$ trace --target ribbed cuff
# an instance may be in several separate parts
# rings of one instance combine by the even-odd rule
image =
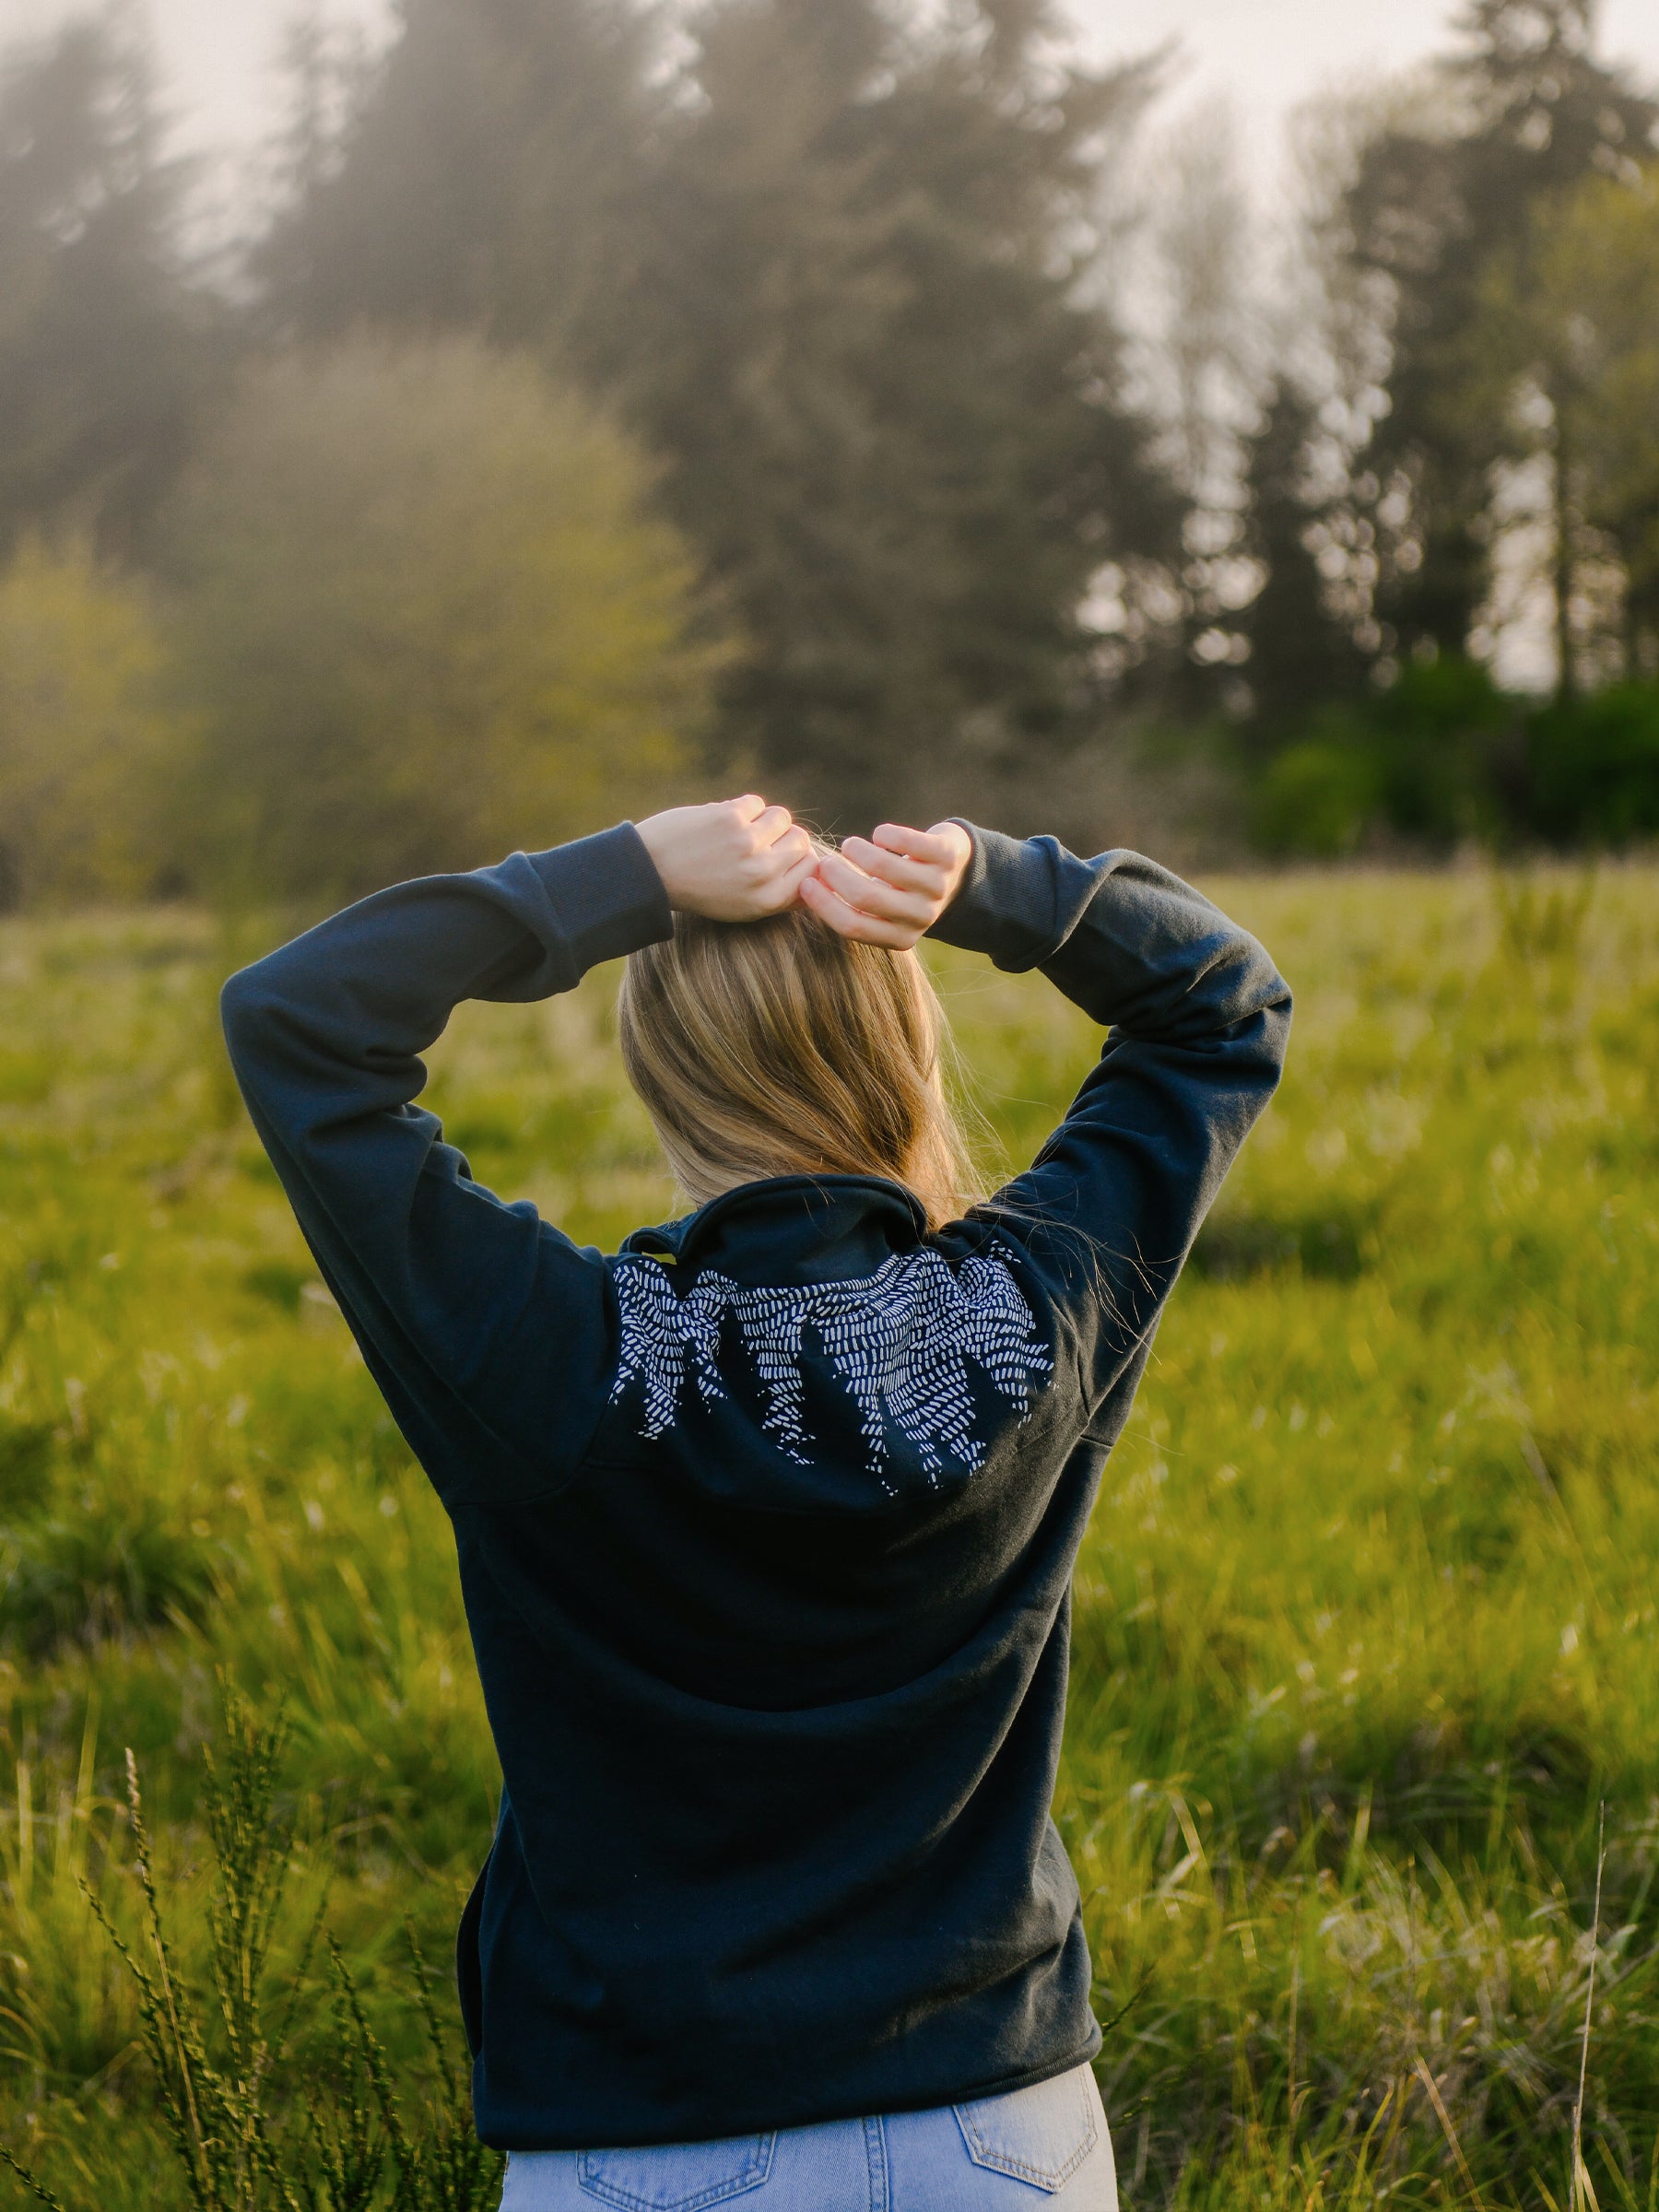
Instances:
[[[596,965],[668,938],[673,933],[673,916],[665,890],[649,852],[630,821],[611,829],[529,856],[559,919],[578,976]]]
[[[1064,933],[1056,926],[1053,893],[1053,840],[1021,841],[982,829],[960,818],[951,818],[970,833],[973,853],[956,899],[926,935],[952,947],[984,954],[1005,971],[1024,971],[1049,956]]]

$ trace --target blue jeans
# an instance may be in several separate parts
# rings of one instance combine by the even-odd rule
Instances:
[[[1067,2212],[1117,2212],[1118,2200],[1110,2136],[1091,2068],[1086,2065],[1065,2075],[1007,2094],[939,2109],[835,2122],[709,2142],[627,2149],[512,2154],[509,2162],[501,2212],[708,2212],[732,2204],[737,2212],[1033,2212],[1051,2196]]]

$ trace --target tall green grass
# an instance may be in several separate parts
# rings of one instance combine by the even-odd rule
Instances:
[[[1637,869],[1496,883],[1481,875],[1311,877],[1216,887],[1271,947],[1299,994],[1291,1068],[1179,1288],[1078,1569],[1066,1759],[1056,1809],[1083,1885],[1108,2038],[1100,2065],[1127,2205],[1659,2206],[1659,875]],[[87,1894],[130,1945],[145,1933],[123,1759],[135,1752],[181,1970],[211,1986],[213,1865],[202,1756],[219,1730],[218,1670],[288,1726],[269,1813],[296,1853],[293,1900],[265,1970],[273,1997],[301,1988],[300,2038],[330,2034],[329,1938],[407,2112],[435,2081],[402,1929],[439,1958],[489,1833],[497,1781],[465,1639],[447,1528],[313,1272],[222,1067],[212,1009],[228,947],[205,919],[164,914],[0,926],[0,2138],[71,2206],[184,2206],[139,2003]],[[464,1009],[434,1056],[434,1100],[479,1174],[601,1244],[668,1210],[672,1196],[615,1064],[610,977],[543,1008]],[[1045,985],[946,955],[937,963],[981,1101],[1008,1157],[1028,1158],[1089,1063],[1090,1031]],[[325,1929],[301,1972],[301,1923]]]

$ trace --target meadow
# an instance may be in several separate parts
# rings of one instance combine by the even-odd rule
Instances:
[[[1544,876],[1313,874],[1206,886],[1269,944],[1299,999],[1289,1070],[1179,1287],[1077,1571],[1067,1751],[1056,1813],[1082,1881],[1108,2036],[1099,2067],[1127,2206],[1659,2206],[1659,872],[1635,866]],[[417,2131],[443,2076],[411,1994],[405,1922],[430,1959],[452,2051],[451,1929],[489,1835],[498,1780],[469,1655],[446,1521],[379,1402],[242,1114],[217,1039],[216,985],[256,942],[193,911],[0,924],[0,2140],[76,2211],[284,2202],[268,2178],[210,2199],[173,2153],[143,2046],[140,1996],[97,1916],[147,1958],[124,1755],[134,1753],[179,1983],[202,1984],[239,1926],[289,2024],[289,2054],[270,2070],[271,2122],[309,2179],[295,2206],[483,2204],[489,2175],[371,2168],[394,2086]],[[673,1205],[645,1124],[619,1081],[608,972],[545,1007],[464,1009],[434,1054],[430,1097],[480,1177],[604,1245]],[[1089,1065],[1092,1032],[1045,984],[947,954],[935,961],[994,1145],[1026,1159]],[[267,1721],[282,1712],[268,1819],[255,1773],[238,1817],[288,1868],[284,1893],[215,1882],[210,1808],[251,1765],[226,1752],[223,1707],[236,1686]],[[358,2053],[359,2164],[330,2103],[349,2073]],[[204,2006],[208,2058],[235,2023]],[[0,2169],[0,2204],[29,2202],[24,2183]]]

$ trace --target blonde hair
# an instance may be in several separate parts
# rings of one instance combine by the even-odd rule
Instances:
[[[932,1228],[958,1216],[978,1196],[969,1145],[941,1080],[941,1055],[948,1047],[948,1023],[931,982],[914,951],[896,951],[843,937],[799,906],[759,922],[729,924],[677,913],[673,937],[629,956],[618,1004],[619,1040],[627,1074],[653,1123],[670,1165],[687,1195],[698,1206],[741,1182],[788,1174],[873,1174],[903,1183],[918,1196]]]

